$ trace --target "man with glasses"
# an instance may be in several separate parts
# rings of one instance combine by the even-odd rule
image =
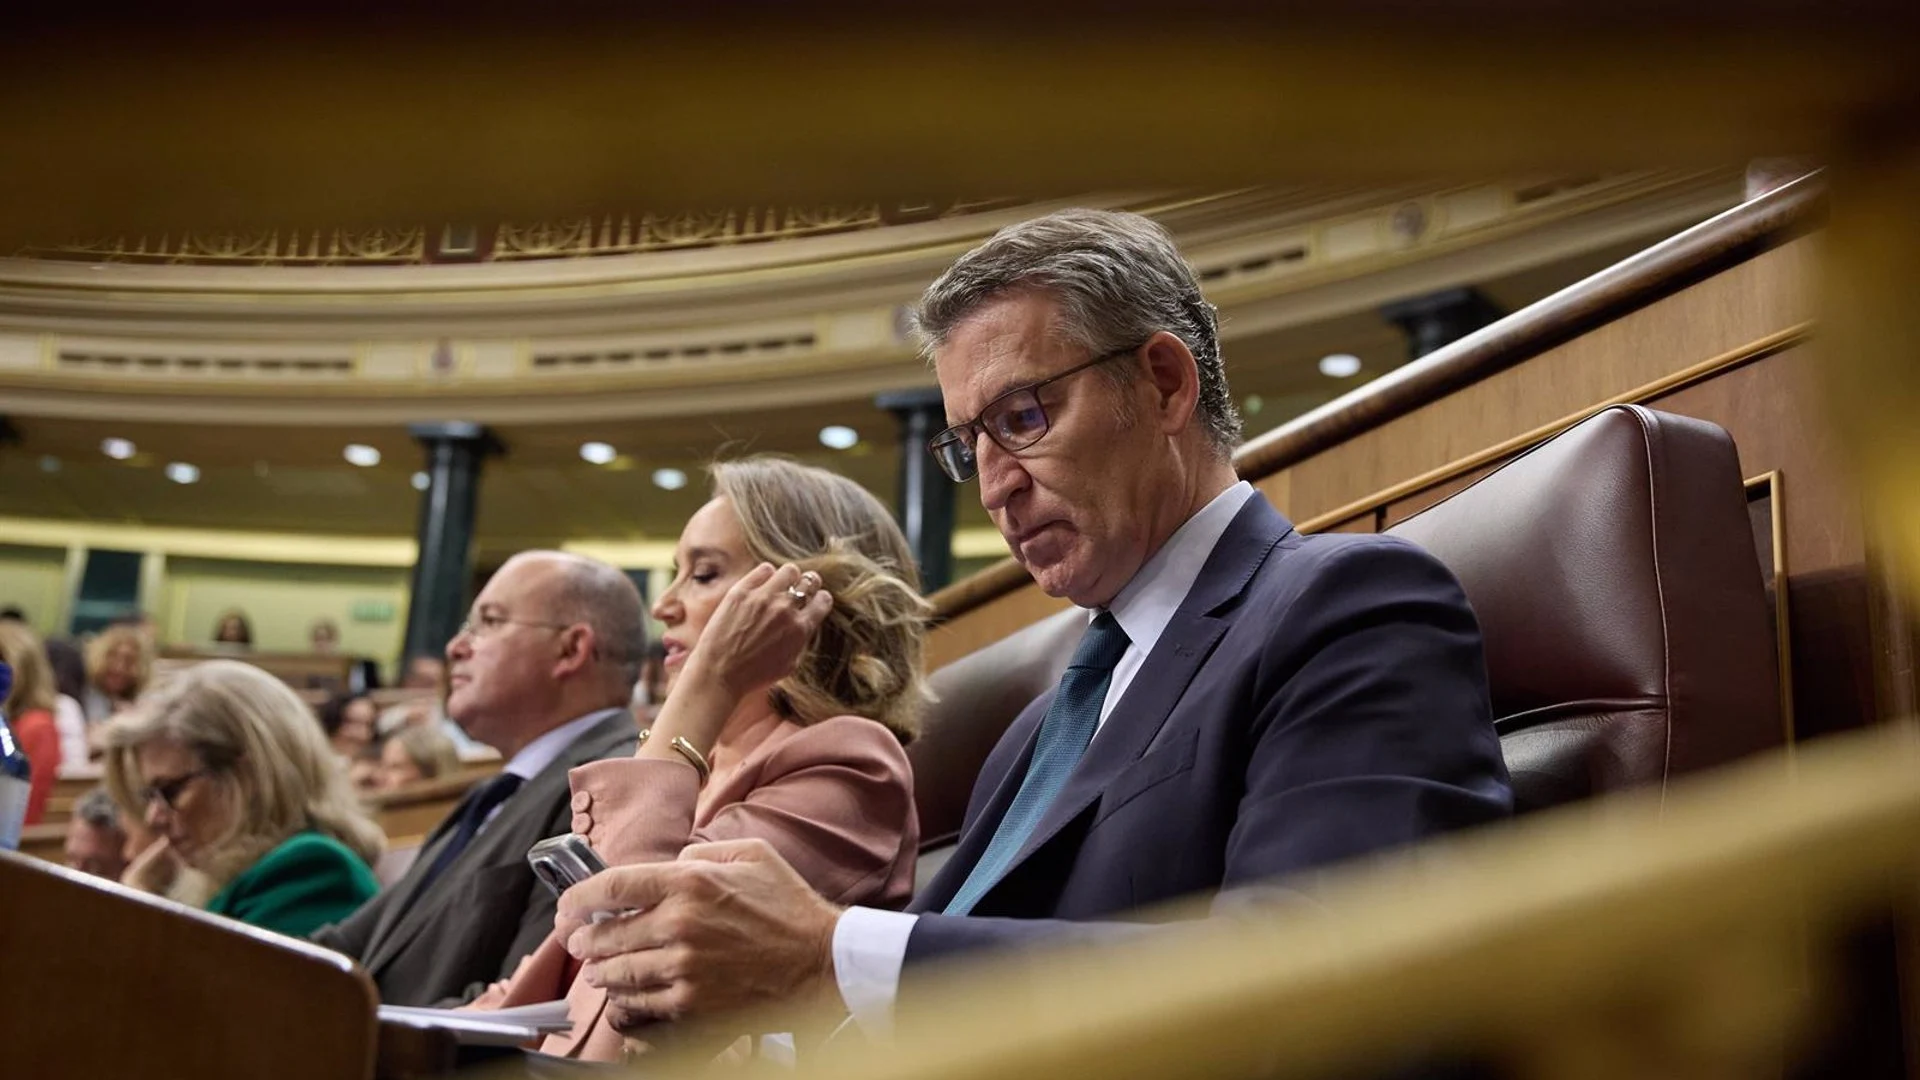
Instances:
[[[1214,312],[1166,232],[1145,217],[1078,210],[1010,227],[959,260],[924,296],[916,314],[952,423],[929,448],[954,480],[979,479],[981,503],[1041,590],[1087,609],[1088,628],[1059,685],[1016,718],[984,765],[956,852],[905,914],[836,907],[816,896],[766,846],[740,843],[688,848],[676,864],[615,869],[569,891],[559,911],[588,981],[607,988],[616,1027],[697,1014],[773,997],[838,998],[869,1031],[889,1024],[904,965],[957,953],[1138,933],[1126,912],[1187,894],[1220,894],[1215,907],[1240,907],[1253,885],[1294,884],[1309,871],[1508,815],[1512,796],[1491,719],[1480,632],[1459,585],[1442,565],[1409,543],[1376,535],[1303,536],[1231,466],[1241,427],[1225,380]],[[638,911],[624,918],[588,923],[594,911]],[[753,970],[751,983],[710,973]]]
[[[458,809],[429,835],[409,871],[351,918],[316,932],[314,940],[358,959],[389,1004],[430,1005],[470,998],[490,982],[507,976],[551,932],[555,900],[533,876],[525,857],[532,843],[568,832],[574,815],[566,773],[577,765],[634,752],[638,730],[628,709],[646,649],[641,597],[629,578],[611,565],[560,552],[526,552],[512,558],[489,580],[447,651],[449,684],[446,713],[473,738],[496,749],[507,761],[500,775],[470,791]]]

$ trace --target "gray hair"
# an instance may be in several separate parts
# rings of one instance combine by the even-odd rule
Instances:
[[[104,786],[96,786],[75,803],[72,813],[73,817],[92,827],[117,832],[124,831],[119,815],[119,810],[110,793]]]
[[[1210,442],[1222,458],[1229,457],[1241,439],[1242,423],[1228,390],[1218,336],[1217,310],[1202,296],[1197,276],[1181,256],[1169,233],[1154,221],[1138,214],[1071,208],[1005,228],[959,259],[927,289],[912,314],[924,356],[930,361],[955,327],[982,304],[1014,290],[1041,290],[1055,298],[1062,316],[1055,330],[1096,357],[1136,347],[1164,329],[1180,338],[1195,357],[1199,380],[1198,409]],[[1129,379],[1129,370],[1117,370],[1116,379]]]
[[[555,617],[570,622],[582,622],[592,628],[601,659],[614,666],[625,694],[630,697],[639,680],[647,647],[643,605],[637,586],[624,572],[606,563],[572,553],[538,552],[556,562],[561,573],[552,599]]]

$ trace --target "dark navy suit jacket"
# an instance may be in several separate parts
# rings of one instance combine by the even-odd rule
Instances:
[[[965,950],[1122,931],[1088,924],[1158,901],[1264,883],[1509,815],[1512,793],[1492,722],[1479,626],[1456,579],[1437,560],[1410,542],[1378,535],[1302,535],[1257,492],[1226,529],[1191,590],[1008,873],[963,917],[922,915],[908,940],[908,963]],[[957,850],[909,910],[940,912],[978,860],[1023,778],[1051,692],[1029,705],[1003,735],[977,780]]]

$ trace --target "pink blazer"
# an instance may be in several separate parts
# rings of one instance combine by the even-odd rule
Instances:
[[[805,727],[770,712],[755,720],[730,725],[708,757],[714,774],[703,789],[692,766],[673,760],[616,759],[593,762],[570,771],[574,829],[612,865],[672,860],[689,843],[756,837],[766,840],[823,896],[838,903],[899,908],[911,897],[919,834],[909,762],[896,736],[874,720],[842,715]],[[625,1040],[603,1020],[606,993],[575,979],[578,967],[557,935],[551,935],[507,981],[489,990],[472,1007],[495,1008],[567,998],[573,1029],[547,1038],[541,1048],[545,1053],[603,1061],[621,1061]]]

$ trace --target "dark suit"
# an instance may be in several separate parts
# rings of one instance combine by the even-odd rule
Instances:
[[[633,753],[638,731],[631,715],[623,712],[591,726],[543,770],[502,803],[497,815],[430,887],[422,891],[421,880],[449,835],[452,816],[434,829],[407,874],[343,922],[318,930],[311,939],[356,959],[373,976],[385,1004],[426,1006],[470,997],[491,982],[508,976],[552,931],[557,898],[534,877],[525,856],[529,847],[539,840],[569,832],[572,815],[567,771],[589,762]]]
[[[1239,510],[1156,644],[1005,876],[964,917],[924,914],[911,930],[908,963],[963,950],[1122,932],[1088,923],[1158,901],[1261,883],[1509,815],[1512,795],[1492,722],[1479,627],[1456,580],[1439,562],[1409,542],[1375,535],[1302,535],[1257,492]],[[939,913],[981,856],[1024,775],[1051,692],[1026,708],[999,741],[976,783],[957,850],[910,910]]]

